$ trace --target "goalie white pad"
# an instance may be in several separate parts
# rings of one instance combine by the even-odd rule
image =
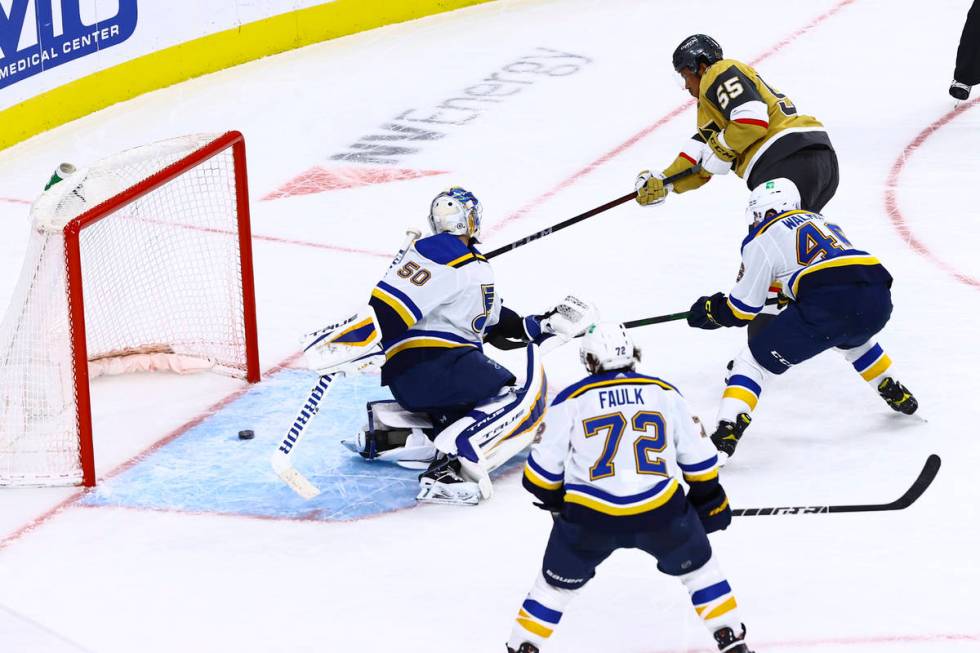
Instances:
[[[407,411],[394,400],[382,400],[368,403],[367,408],[368,421],[364,429],[358,432],[353,438],[341,441],[344,446],[368,460],[379,460],[385,462],[391,462],[410,469],[424,469],[436,458],[438,451],[423,430],[432,427],[431,421],[427,415]]]
[[[479,504],[482,495],[480,486],[475,482],[466,481],[453,483],[443,483],[432,479],[424,478],[420,480],[420,491],[416,497],[417,501],[425,503],[435,503],[451,505],[461,505],[474,506]]]
[[[488,474],[532,444],[545,414],[547,406],[547,383],[538,347],[532,343],[527,346],[527,364],[524,384],[477,407],[467,415],[443,430],[436,438],[435,445],[440,451],[458,455],[464,475],[478,484],[483,498],[488,500],[492,495],[492,485]]]
[[[344,321],[327,326],[304,337],[304,359],[308,367],[322,375],[343,372],[347,373],[361,370],[383,362],[383,353],[380,346],[381,332],[373,307],[364,306],[359,312]]]

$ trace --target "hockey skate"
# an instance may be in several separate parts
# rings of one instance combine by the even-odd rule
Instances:
[[[517,650],[513,649],[508,646],[507,649],[508,653],[539,653],[539,649],[534,645],[528,642],[523,642]]]
[[[899,382],[890,377],[886,377],[878,384],[877,389],[880,396],[893,410],[900,412],[906,415],[911,415],[916,412],[918,405],[917,401],[910,391]]]
[[[972,88],[970,86],[959,82],[954,79],[951,83],[949,89],[949,94],[957,100],[964,101],[968,99]]]
[[[456,505],[476,505],[480,502],[481,493],[477,483],[465,479],[461,474],[460,462],[454,457],[431,463],[429,468],[419,476],[420,490],[415,500],[420,502]]]
[[[712,442],[720,454],[724,454],[724,460],[721,460],[722,464],[732,457],[740,439],[744,432],[751,422],[751,416],[747,413],[740,413],[736,418],[735,423],[725,420],[721,420],[718,425],[715,431],[710,438]]]
[[[742,625],[742,631],[740,635],[736,636],[731,628],[725,627],[714,632],[714,637],[719,649],[723,653],[753,653],[747,646],[744,641],[746,630],[744,625]]]

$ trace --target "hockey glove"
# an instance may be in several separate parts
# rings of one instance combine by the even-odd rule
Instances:
[[[589,327],[599,321],[599,315],[598,308],[590,302],[568,295],[552,309],[543,314],[540,323],[541,332],[545,334],[554,334],[565,340],[569,340],[584,332]]]
[[[637,193],[637,202],[643,206],[650,206],[662,203],[666,198],[669,189],[663,185],[664,174],[659,172],[654,173],[648,170],[645,170],[638,174],[635,183],[635,189]]]
[[[688,500],[697,513],[706,533],[713,532],[726,529],[730,524],[732,519],[732,513],[726,493],[720,483],[716,480],[703,485],[709,485],[710,489],[698,487],[701,483],[692,483],[688,496]]]
[[[710,149],[703,157],[701,163],[703,169],[713,175],[724,175],[731,171],[733,161],[735,160],[737,153],[726,145],[723,133],[716,133],[711,135],[707,142]]]
[[[726,302],[726,295],[720,291],[711,296],[702,296],[691,306],[687,318],[687,322],[689,326],[708,330],[718,329],[722,326],[715,318],[712,311],[717,309],[720,305]]]

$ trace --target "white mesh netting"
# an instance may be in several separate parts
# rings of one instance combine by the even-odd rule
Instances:
[[[183,171],[171,181],[83,229],[79,235],[88,359],[101,361],[136,352],[164,353],[207,361],[217,371],[244,378],[246,371],[244,310],[233,153],[229,147],[206,161]],[[43,485],[80,483],[79,441],[63,229],[71,220],[215,140],[213,134],[179,138],[126,151],[80,170],[41,195],[32,207],[30,241],[21,276],[0,328],[0,485]]]

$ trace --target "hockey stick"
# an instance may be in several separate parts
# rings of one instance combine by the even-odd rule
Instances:
[[[577,223],[592,217],[636,198],[638,193],[635,191],[600,206],[536,232],[516,241],[493,250],[484,256],[488,259],[491,259]],[[676,182],[694,174],[702,169],[699,164],[664,179],[663,182],[665,186]]]
[[[686,311],[677,313],[663,315],[647,318],[623,322],[623,326],[628,329],[671,321],[686,319],[690,312]],[[771,298],[766,300],[765,305],[774,305],[778,303],[778,298]]]
[[[812,506],[771,507],[732,509],[733,516],[760,516],[794,514],[818,514],[886,511],[901,510],[909,507],[922,495],[936,477],[941,465],[941,458],[935,454],[930,454],[917,478],[905,493],[896,500],[889,503],[879,504],[834,505]]]
[[[327,394],[332,383],[338,376],[344,376],[344,372],[337,372],[332,375],[326,374],[321,376],[311,390],[292,425],[271,457],[270,462],[274,471],[288,486],[307,501],[320,494],[320,489],[294,468],[291,458],[303,436],[306,427],[319,411],[320,405]],[[414,230],[407,230],[406,239],[391,263],[389,270],[401,261],[412,244],[422,234]],[[331,325],[315,333],[323,333],[334,330],[338,325]],[[370,355],[361,358],[369,358]]]
[[[323,375],[317,381],[292,425],[269,461],[277,475],[298,494],[305,499],[309,500],[315,497],[320,493],[319,489],[297,470],[292,465],[291,455],[300,441],[308,424],[318,412],[320,403],[326,395],[334,378],[329,375]]]

